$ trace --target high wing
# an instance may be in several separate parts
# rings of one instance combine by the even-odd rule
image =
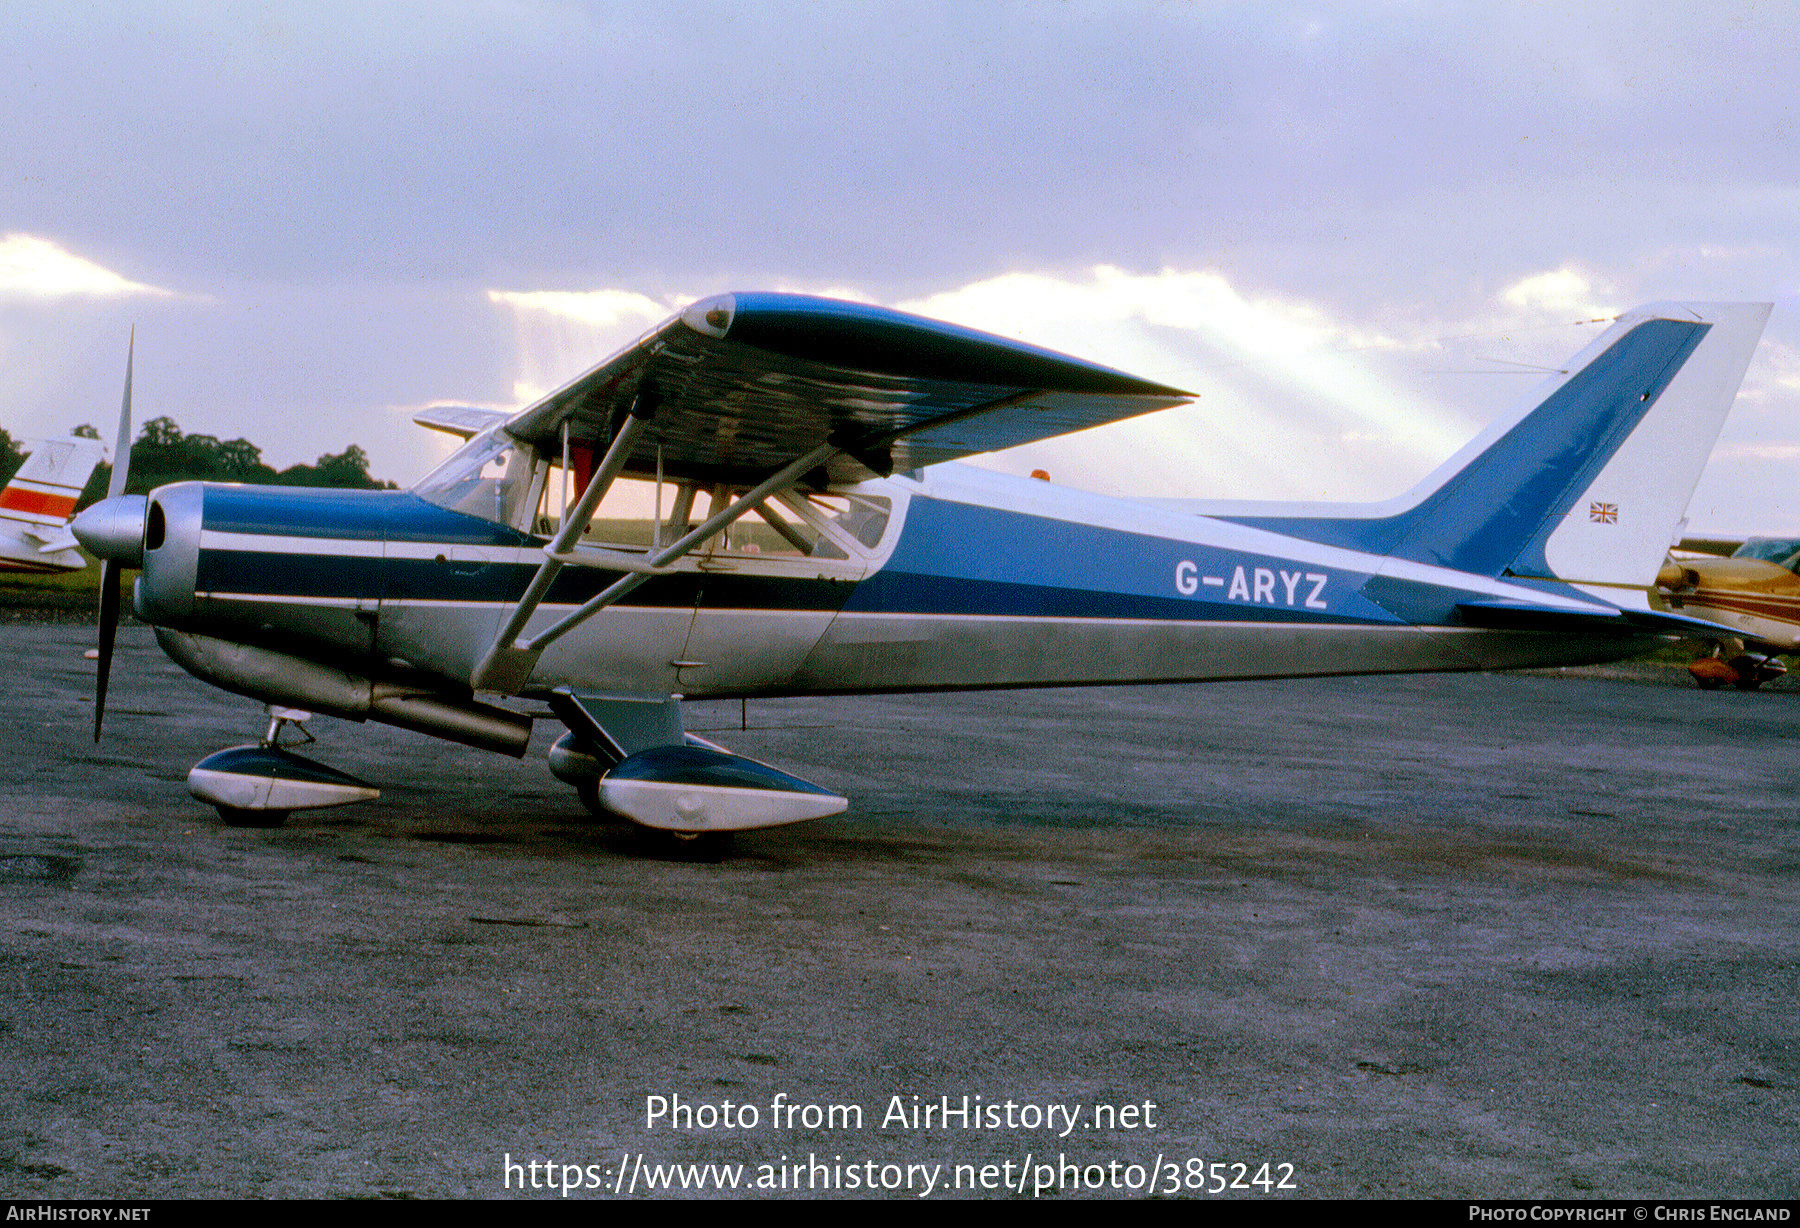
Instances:
[[[506,412],[483,408],[455,406],[434,406],[415,413],[412,419],[416,424],[466,440],[482,433],[511,416]]]
[[[474,689],[517,693],[546,647],[766,500],[794,486],[850,483],[1068,433],[1184,403],[1189,393],[1022,343],[869,305],[783,294],[727,294],[699,301],[631,347],[507,422],[504,431],[548,456],[567,455],[584,491],[545,550],[545,560],[470,677]],[[747,490],[675,541],[640,557],[582,548],[578,536],[614,478],[628,471]],[[623,569],[625,576],[560,620],[524,640],[520,637],[563,566]]]
[[[1746,543],[1744,538],[1723,539],[1712,538],[1682,537],[1673,548],[1686,552],[1715,555],[1723,557],[1730,557]]]
[[[628,413],[655,423],[622,464],[625,472],[649,473],[657,468],[673,479],[749,484],[829,441],[842,450],[823,465],[832,482],[852,482],[1057,436],[1185,403],[1194,394],[1005,338],[864,304],[777,293],[738,293],[701,300],[620,353],[513,417],[506,430],[551,456],[558,452],[565,422],[572,445],[601,449],[618,434]]]

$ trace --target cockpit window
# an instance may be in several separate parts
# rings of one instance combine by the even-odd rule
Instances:
[[[655,482],[639,478],[617,477],[582,531],[583,544],[635,550],[657,549],[674,543],[744,492],[739,488],[702,486],[692,482]],[[697,554],[724,553],[772,557],[845,559],[847,554],[816,526],[816,519],[830,519],[831,510],[806,508],[797,506],[792,495],[777,495],[730,524],[698,547]],[[559,530],[565,511],[578,500],[579,481],[565,481],[561,465],[551,464],[531,531],[549,538]]]
[[[1778,538],[1749,538],[1731,557],[1755,559],[1771,562],[1792,571],[1800,572],[1800,539]]]
[[[579,500],[579,479],[554,459],[537,457],[533,450],[498,430],[472,439],[412,489],[416,495],[438,506],[551,538],[557,533],[565,514]],[[888,498],[854,493],[805,493],[786,491],[772,497],[713,536],[698,552],[846,560],[845,538],[872,552],[878,548],[890,522],[892,505]],[[582,531],[585,544],[640,550],[668,546],[745,492],[726,486],[711,487],[688,481],[658,483],[638,477],[617,477]]]
[[[707,553],[723,553],[771,557],[844,559],[848,556],[807,517],[803,505],[790,493],[772,497],[713,537],[703,549]],[[741,489],[719,487],[708,493],[707,514],[723,508],[744,493]],[[697,522],[705,518],[697,509],[692,518]]]
[[[473,438],[413,488],[413,493],[440,507],[516,527],[532,504],[534,468],[532,454],[500,431]]]
[[[593,515],[583,527],[580,541],[585,544],[641,550],[667,544],[676,539],[666,523],[659,532],[657,515],[658,493],[653,482],[621,477],[615,479]],[[549,538],[559,533],[566,512],[574,509],[581,492],[579,480],[572,474],[566,482],[561,465],[551,465],[537,521],[532,531]],[[666,490],[661,495],[663,519],[668,519],[670,492]]]

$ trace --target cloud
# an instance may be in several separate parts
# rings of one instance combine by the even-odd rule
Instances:
[[[622,290],[566,291],[514,291],[488,290],[489,301],[506,305],[520,312],[537,312],[549,317],[578,322],[602,329],[635,324],[640,328],[657,322],[668,315],[668,306],[644,295]]]
[[[1501,293],[1501,300],[1511,306],[1536,313],[1564,313],[1587,317],[1618,314],[1620,308],[1603,304],[1597,296],[1599,292],[1588,277],[1567,264],[1555,270],[1538,273],[1519,280]]]
[[[703,295],[674,292],[659,299],[629,290],[601,289],[582,291],[521,291],[490,289],[485,293],[488,301],[512,311],[517,339],[517,363],[513,392],[519,406],[531,403],[625,347]],[[845,286],[804,287],[778,283],[777,290],[865,302],[875,301],[860,289]]]
[[[1760,443],[1743,442],[1720,444],[1713,453],[1714,458],[1735,460],[1742,459],[1780,461],[1800,460],[1800,443]]]
[[[0,298],[51,299],[71,297],[107,298],[142,297],[174,298],[172,291],[135,282],[71,252],[54,241],[22,233],[12,233],[0,238]]]
[[[1136,374],[1182,382],[1202,393],[1209,381],[1232,379],[1230,371],[1254,368],[1257,376],[1347,418],[1402,431],[1426,450],[1451,447],[1467,433],[1464,423],[1446,420],[1437,407],[1415,401],[1371,377],[1350,352],[1404,349],[1406,342],[1335,320],[1316,304],[1269,297],[1249,298],[1220,272],[1169,270],[1140,275],[1104,264],[1091,269],[1085,278],[1014,273],[898,305],[902,309],[1013,335],[1131,369]]]
[[[1474,424],[1459,411],[1398,381],[1395,372],[1418,363],[1428,344],[1353,325],[1312,302],[1248,294],[1218,271],[1167,269],[1142,274],[1100,264],[1081,274],[1012,273],[898,304],[899,308],[1027,340],[1192,390],[1199,395],[1198,405],[983,459],[980,463],[1020,474],[1045,467],[1057,481],[1110,494],[1236,498],[1377,499],[1404,489],[1472,435]]]
[[[977,463],[1022,475],[1042,466],[1066,484],[1123,495],[1375,499],[1401,491],[1469,437],[1475,424],[1460,412],[1393,379],[1393,362],[1416,367],[1430,345],[1354,326],[1310,302],[1245,294],[1220,272],[1167,269],[1143,274],[1100,264],[1078,274],[1010,273],[893,304],[899,309],[1008,336],[1191,389],[1200,395],[1199,405],[984,458]],[[538,398],[625,345],[697,295],[669,295],[660,300],[622,289],[585,291],[488,291],[489,301],[512,310],[518,339],[515,391],[521,404]],[[861,289],[837,285],[784,288],[871,302]],[[1368,361],[1371,354],[1387,357],[1388,367]]]
[[[512,310],[516,332],[517,360],[513,391],[519,406],[533,402],[624,347],[669,316],[676,304],[625,290],[601,289],[589,291],[487,291],[488,301]]]

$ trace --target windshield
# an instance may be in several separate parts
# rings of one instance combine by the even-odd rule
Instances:
[[[534,507],[533,488],[534,466],[530,452],[502,433],[496,432],[472,439],[414,487],[412,493],[440,507],[519,528],[526,512]]]
[[[1792,571],[1800,571],[1800,539],[1778,538],[1749,538],[1731,557],[1755,559],[1771,562]]]

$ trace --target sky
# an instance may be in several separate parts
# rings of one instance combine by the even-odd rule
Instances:
[[[1104,493],[1169,497],[1379,500],[1404,491],[1627,308],[1662,299],[1773,301],[1769,328],[1688,513],[1694,533],[1800,533],[1800,339],[1794,4],[1116,3],[586,3],[509,0],[431,3],[11,3],[0,59],[0,428],[38,438],[87,422],[113,433],[130,329],[136,328],[135,409],[223,439],[249,437],[278,468],[361,444],[376,476],[410,484],[451,446],[409,419],[431,404],[516,407],[584,370],[694,298],[729,290],[784,289],[878,302],[1031,341],[1195,391],[1193,406],[977,461]]]

